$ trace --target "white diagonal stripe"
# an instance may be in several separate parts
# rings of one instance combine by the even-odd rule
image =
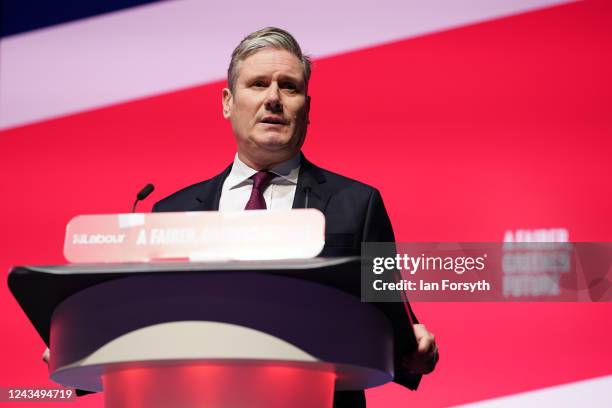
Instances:
[[[605,408],[612,407],[612,375],[588,380],[566,384],[508,396],[459,406],[462,408],[513,408],[517,407],[526,408],[539,408],[544,407],[567,408],[574,407]]]
[[[151,4],[4,38],[0,43],[0,129],[7,128],[201,84],[224,78],[231,51],[245,34],[265,26],[274,25],[289,29],[298,39],[307,53],[320,57],[469,24],[567,2],[568,0],[436,0],[427,1],[407,0],[382,0],[359,3],[353,0],[299,2],[297,6],[284,1],[272,0],[264,4],[242,0],[235,2],[205,2],[198,0],[182,0]]]

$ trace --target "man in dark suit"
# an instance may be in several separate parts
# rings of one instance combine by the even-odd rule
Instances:
[[[228,71],[228,87],[223,90],[223,115],[230,120],[237,143],[237,153],[232,164],[217,176],[179,191],[155,204],[154,211],[184,211],[315,208],[324,213],[326,221],[325,245],[321,256],[343,256],[360,255],[362,242],[395,242],[393,230],[380,194],[375,188],[317,167],[306,159],[300,152],[306,135],[310,105],[308,86],[310,75],[310,59],[302,53],[299,45],[289,33],[277,28],[266,28],[250,34],[234,50]],[[394,319],[396,346],[395,352],[396,382],[415,390],[422,375],[432,371],[437,361],[437,349],[433,336],[417,320],[410,308],[400,303],[381,304]],[[356,407],[365,406],[364,392],[337,392],[334,401],[336,407]]]

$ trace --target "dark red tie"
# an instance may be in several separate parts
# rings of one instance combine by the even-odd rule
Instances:
[[[260,171],[251,177],[253,180],[253,186],[252,190],[251,195],[246,205],[245,210],[265,209],[267,208],[265,200],[263,196],[264,191],[270,183],[275,176],[276,175],[267,171]]]

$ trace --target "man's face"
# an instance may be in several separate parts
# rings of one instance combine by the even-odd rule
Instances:
[[[223,109],[224,117],[230,120],[238,146],[238,154],[248,165],[267,166],[289,159],[299,151],[304,141],[308,120],[309,102],[302,65],[299,59],[288,51],[271,48],[264,48],[243,60],[239,65],[233,92],[228,89],[223,89]]]

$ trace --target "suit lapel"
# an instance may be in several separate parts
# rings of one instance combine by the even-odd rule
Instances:
[[[327,188],[326,178],[321,169],[311,163],[302,154],[302,162],[292,208],[305,208],[306,200],[306,196],[308,196],[308,208],[315,208],[324,213],[331,195]]]
[[[216,211],[219,209],[219,205],[223,184],[231,170],[232,166],[231,163],[222,173],[216,176],[203,186],[201,190],[196,197],[197,202],[195,210],[198,211]]]

